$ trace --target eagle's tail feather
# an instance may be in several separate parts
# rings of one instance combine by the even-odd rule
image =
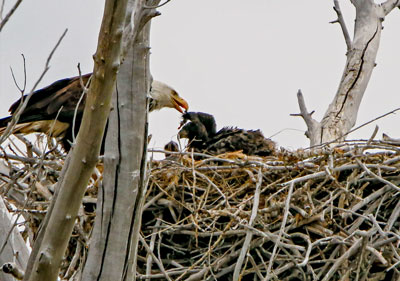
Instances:
[[[31,125],[31,123],[23,123],[21,124],[16,124],[13,129],[12,132],[12,134],[24,133],[30,133],[30,129],[29,132],[27,130]],[[0,136],[3,135],[7,127],[8,122],[12,119],[11,118],[5,123],[6,124],[2,123],[3,119],[0,120],[1,127],[0,128]],[[5,117],[4,119],[6,119]],[[33,130],[32,132],[34,132]]]
[[[17,133],[28,134],[38,132],[46,133],[55,137],[64,136],[70,124],[66,123],[52,120],[35,120],[36,118],[32,117],[32,118],[23,118],[19,120],[18,124],[15,125],[12,131],[12,134],[19,134]],[[2,135],[6,129],[8,124],[11,120],[12,116],[0,119],[0,135]],[[34,119],[30,121],[29,119]]]

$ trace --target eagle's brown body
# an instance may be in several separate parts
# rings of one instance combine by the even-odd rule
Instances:
[[[77,106],[83,92],[82,84],[78,76],[57,81],[52,84],[35,92],[32,95],[26,107],[23,111],[16,126],[12,133],[17,133],[28,134],[34,132],[40,132],[48,134],[59,139],[65,149],[69,151],[72,140],[72,125],[76,109],[75,128],[75,134],[78,134],[86,98],[82,98],[81,103]],[[9,109],[11,116],[0,119],[0,135],[2,133],[21,102],[20,98]],[[83,85],[86,85],[91,75],[90,73],[82,76]]]
[[[65,150],[69,151],[73,138],[73,134],[77,135],[79,130],[85,105],[86,95],[83,96],[83,86],[87,86],[92,73],[80,76],[59,80],[48,86],[33,93],[26,107],[23,111],[19,119],[18,123],[13,130],[13,133],[18,133],[27,134],[35,132],[40,132],[45,133],[57,138],[63,146]],[[154,81],[152,85],[155,89],[153,92],[154,97],[150,99],[150,110],[156,110],[165,107],[172,107],[183,113],[182,106],[186,111],[188,107],[187,102],[178,95],[175,90],[160,82]],[[0,119],[0,135],[2,134],[21,102],[21,98],[9,108],[11,116]],[[73,123],[75,119],[75,130],[73,133]]]

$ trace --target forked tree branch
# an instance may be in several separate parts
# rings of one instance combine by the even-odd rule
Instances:
[[[313,111],[309,113],[306,106],[305,102],[304,97],[300,89],[299,89],[297,93],[297,96],[300,110],[300,114],[292,114],[292,116],[300,116],[303,118],[307,125],[307,127],[312,128],[314,124],[316,121],[311,117],[314,112],[315,111]]]
[[[381,4],[381,5],[383,9],[383,13],[384,11],[385,16],[389,14],[393,9],[397,7],[400,8],[400,0],[387,0],[387,1]]]
[[[376,64],[376,58],[380,42],[382,27],[382,22],[386,14],[395,7],[399,7],[399,0],[387,0],[382,6],[377,4],[372,0],[350,0],[356,9],[356,18],[354,28],[354,36],[352,41],[349,35],[340,9],[338,0],[334,0],[334,10],[336,11],[338,18],[335,22],[340,23],[346,42],[347,48],[347,59],[344,70],[338,89],[334,98],[320,122],[312,120],[305,108],[300,94],[299,103],[301,110],[301,115],[307,124],[308,130],[306,134],[310,139],[310,146],[313,147],[323,144],[330,144],[334,142],[341,142],[345,140],[345,136],[352,131],[357,119],[358,110]]]
[[[347,51],[350,51],[352,47],[352,41],[349,34],[348,30],[345,23],[344,18],[341,11],[338,0],[334,0],[334,5],[333,9],[334,9],[338,17],[337,20],[330,22],[333,23],[339,23],[341,27],[346,43],[347,49]]]
[[[317,131],[319,127],[319,122],[312,118],[312,113],[313,115],[314,111],[310,112],[308,112],[305,102],[304,97],[300,89],[299,89],[297,93],[297,97],[300,110],[300,114],[291,114],[291,116],[301,116],[305,122],[307,126],[306,136],[311,140],[312,146],[315,142],[312,140],[313,136],[317,135]]]

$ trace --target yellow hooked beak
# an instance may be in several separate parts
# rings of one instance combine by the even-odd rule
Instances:
[[[177,95],[173,95],[172,98],[172,102],[174,106],[174,108],[178,111],[182,113],[185,111],[188,111],[189,108],[188,103],[184,99]]]

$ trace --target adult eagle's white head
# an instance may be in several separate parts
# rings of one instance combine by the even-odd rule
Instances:
[[[153,80],[150,92],[150,96],[149,111],[158,110],[165,107],[174,108],[182,113],[188,110],[188,103],[181,97],[179,95],[174,89],[166,84],[159,81]]]

